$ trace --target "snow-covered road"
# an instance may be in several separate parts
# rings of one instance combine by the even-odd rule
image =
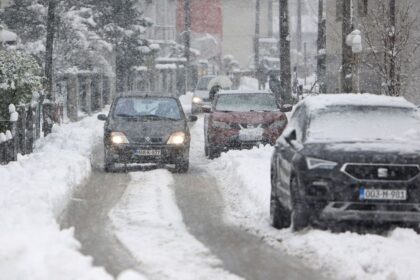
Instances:
[[[415,280],[420,273],[420,236],[411,230],[398,228],[382,235],[377,234],[337,233],[311,229],[295,234],[289,229],[278,231],[269,226],[269,165],[273,147],[262,147],[241,151],[231,151],[212,161],[204,158],[203,117],[192,126],[191,169],[188,174],[172,174],[165,170],[139,171],[134,169],[129,173],[105,174],[102,169],[101,124],[92,117],[80,122],[57,128],[53,134],[39,142],[34,154],[20,158],[19,162],[0,167],[0,174],[2,179],[0,205],[1,236],[0,267],[1,279],[93,279],[98,280],[115,278],[120,280],[173,279],[322,279],[321,275],[334,279],[378,279]]]

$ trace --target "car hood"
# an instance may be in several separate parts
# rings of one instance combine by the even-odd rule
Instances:
[[[175,132],[182,131],[187,132],[187,126],[185,120],[175,121],[160,120],[158,121],[154,120],[144,121],[122,119],[110,121],[108,128],[111,131],[123,132],[127,137],[130,142],[138,142],[138,139],[141,139],[147,137],[158,139],[162,140],[157,142],[166,142],[169,138],[171,134]]]
[[[360,163],[397,163],[418,164],[420,160],[420,143],[404,141],[371,141],[367,142],[343,142],[321,143],[306,143],[302,151],[304,155],[343,163],[347,162]]]
[[[231,123],[244,123],[253,124],[270,123],[278,120],[287,119],[285,114],[281,112],[213,112],[213,120],[222,122]]]

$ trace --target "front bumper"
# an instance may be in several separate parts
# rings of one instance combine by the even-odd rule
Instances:
[[[313,212],[316,217],[322,220],[343,221],[391,222],[407,222],[420,223],[420,179],[418,178],[404,182],[369,182],[356,180],[337,170],[330,171],[320,170],[314,170],[301,172],[298,177],[300,182],[299,194],[303,200]],[[393,189],[397,190],[402,189],[407,191],[407,200],[402,201],[382,200],[364,200],[359,197],[359,192],[361,188],[380,189]]]
[[[110,145],[106,147],[109,159],[116,163],[130,163],[143,164],[147,163],[164,164],[174,164],[182,160],[188,160],[189,152],[189,145],[182,145],[178,146],[172,145],[136,145],[131,144],[127,145]],[[156,155],[150,156],[140,155],[140,150],[155,151],[160,151],[160,155]]]
[[[396,204],[374,203],[361,203],[339,202],[329,202],[322,212],[320,218],[324,220],[343,221],[368,221],[372,222],[376,221],[385,222],[401,222],[420,223],[420,204]]]
[[[244,141],[240,140],[239,134],[239,130],[233,129],[229,130],[225,129],[212,129],[212,131],[209,131],[209,141],[212,145],[224,150],[234,149],[251,148],[260,144],[267,145],[265,144],[274,145],[276,141],[281,134],[283,130],[275,129],[265,129],[262,136],[262,139],[257,141]]]

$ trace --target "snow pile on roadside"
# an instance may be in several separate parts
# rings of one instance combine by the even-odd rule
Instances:
[[[141,263],[145,273],[149,276],[160,279],[178,279],[182,280],[195,279],[239,279],[220,268],[221,262],[211,255],[210,251],[194,238],[187,230],[180,211],[176,205],[174,192],[169,186],[174,183],[172,175],[167,170],[156,170],[149,172],[140,172],[131,174],[132,180],[121,200],[111,212],[110,217],[116,229],[117,238],[128,248],[136,259]]]
[[[191,113],[191,109],[192,103],[193,94],[192,92],[187,92],[185,95],[181,95],[179,98],[179,99],[184,110],[185,114],[189,114]]]
[[[112,279],[102,268],[94,268],[90,257],[83,256],[78,250],[80,246],[79,242],[74,238],[72,230],[61,230],[56,220],[64,209],[71,198],[73,189],[90,175],[91,166],[89,158],[94,144],[99,141],[102,130],[102,124],[92,117],[79,122],[54,128],[53,133],[39,142],[34,153],[30,155],[20,157],[18,161],[0,167],[0,262],[0,274],[2,279],[30,279],[34,280],[57,279]]]
[[[342,233],[332,233],[328,231],[314,230],[309,230],[299,233],[293,233],[290,229],[276,230],[271,227],[269,221],[270,171],[270,158],[273,150],[269,147],[262,147],[251,150],[230,151],[212,162],[208,163],[208,170],[214,177],[218,178],[221,191],[226,201],[225,216],[226,221],[245,228],[264,238],[268,243],[291,254],[302,258],[311,267],[322,270],[329,274],[335,279],[417,279],[420,272],[418,261],[420,257],[420,237],[413,230],[405,229],[395,229],[386,236],[372,234]]]

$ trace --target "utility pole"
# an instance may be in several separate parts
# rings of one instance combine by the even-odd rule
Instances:
[[[318,19],[318,26],[317,49],[317,78],[319,86],[319,93],[326,93],[326,86],[325,82],[326,78],[326,20],[324,17],[324,0],[319,0]]]
[[[46,88],[46,94],[47,92],[46,98],[51,101],[53,97],[52,93],[53,89],[53,50],[55,30],[55,20],[56,0],[49,0],[48,6],[47,25],[46,51],[45,62],[45,66]]]
[[[269,38],[273,37],[273,0],[268,0],[268,36]]]
[[[255,27],[254,46],[254,59],[255,71],[258,72],[259,64],[259,49],[260,29],[260,0],[256,0],[255,19]]]
[[[185,70],[185,89],[186,93],[189,89],[190,77],[190,70],[191,58],[190,54],[191,40],[191,4],[190,0],[184,0],[184,25],[185,23],[184,29],[185,27],[184,34],[184,55],[186,59]]]
[[[353,56],[352,49],[346,43],[347,36],[352,32],[352,22],[351,18],[352,14],[352,1],[346,0],[342,0],[342,11],[343,15],[342,20],[342,58],[341,81],[341,88],[342,92],[346,93],[350,93],[353,91],[352,87],[353,81],[352,76],[352,72]]]
[[[289,21],[288,0],[280,0],[279,5],[279,19],[280,41],[280,76],[281,86],[283,91],[281,95],[283,96],[287,96],[291,95],[292,91],[291,86],[291,69],[290,46]]]
[[[43,111],[42,109],[43,119],[42,129],[45,136],[51,133],[54,121],[58,121],[54,117],[54,110],[52,102],[54,98],[53,93],[53,52],[55,29],[55,20],[56,0],[49,0],[48,4],[47,25],[46,51],[45,62],[45,72],[46,82],[45,86],[46,94],[46,98],[49,102],[45,104],[43,95],[41,98],[41,102],[43,103]]]
[[[302,0],[297,0],[297,35],[296,33],[297,39],[297,50],[300,54],[302,51]]]
[[[390,63],[389,70],[389,79],[391,83],[390,86],[389,91],[389,95],[394,96],[398,95],[398,91],[397,89],[398,85],[396,77],[396,60],[395,56],[396,34],[396,1],[394,0],[389,0],[390,23],[390,29],[392,29],[388,32],[389,36]]]

